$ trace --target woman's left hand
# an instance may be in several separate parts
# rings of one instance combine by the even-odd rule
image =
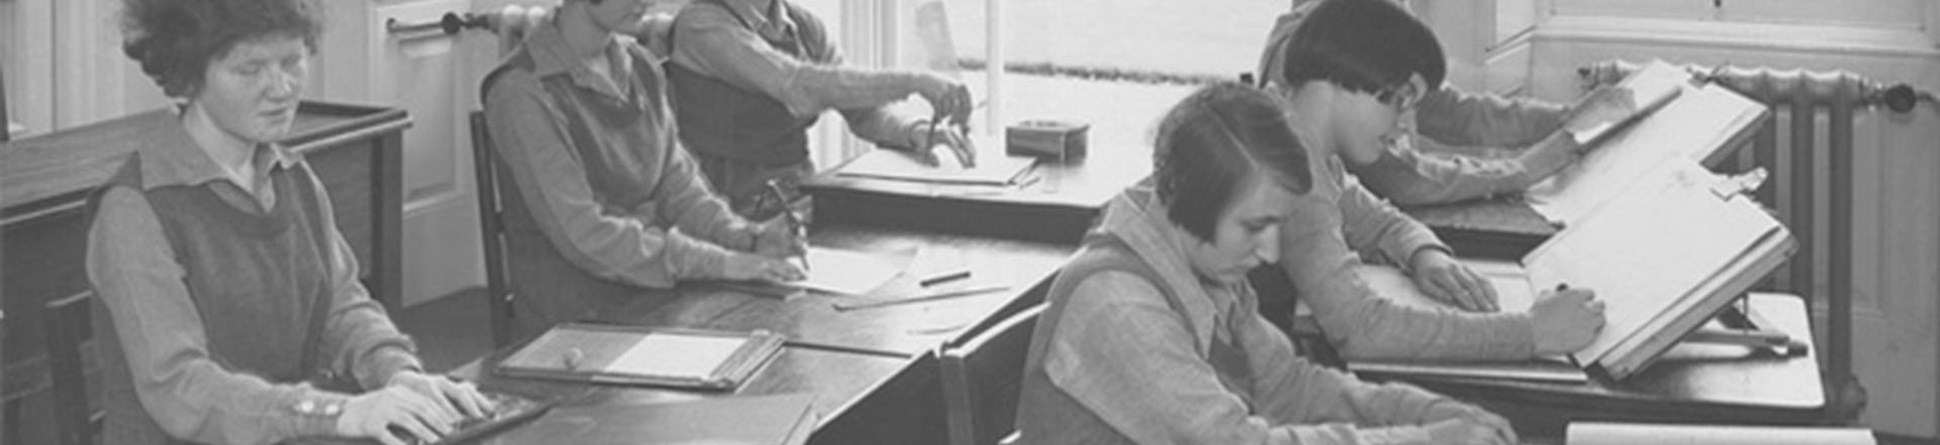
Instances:
[[[1455,305],[1467,311],[1490,312],[1499,310],[1495,289],[1488,281],[1441,249],[1428,248],[1417,251],[1412,260],[1412,277],[1416,285],[1429,296]]]

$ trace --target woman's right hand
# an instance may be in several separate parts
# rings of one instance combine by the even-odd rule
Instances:
[[[1463,419],[1447,419],[1422,426],[1431,438],[1430,442],[1436,444],[1475,445],[1515,445],[1513,437],[1505,437],[1503,433],[1494,427]]]
[[[449,403],[432,399],[401,385],[393,385],[353,397],[344,405],[343,412],[337,419],[336,428],[339,435],[348,437],[373,438],[386,445],[406,445],[407,436],[398,434],[392,427],[427,443],[451,432],[452,427],[463,418]]]
[[[729,280],[783,282],[798,281],[806,278],[806,273],[797,265],[787,260],[765,256],[760,254],[735,252],[730,254],[726,261],[725,278]]]
[[[1605,323],[1603,302],[1595,300],[1593,291],[1585,289],[1565,289],[1545,292],[1538,297],[1529,311],[1534,335],[1536,355],[1549,355],[1573,352],[1588,346],[1596,337]]]
[[[932,73],[919,73],[916,92],[928,102],[936,115],[942,116],[948,124],[959,126],[968,126],[971,113],[975,107],[967,85],[957,80]],[[921,147],[926,150],[930,147]]]

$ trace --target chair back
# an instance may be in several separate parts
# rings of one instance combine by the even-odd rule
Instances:
[[[11,121],[9,117],[5,83],[4,66],[0,64],[0,142],[6,142],[10,140],[11,126]],[[5,440],[1,437],[0,440]]]
[[[85,291],[78,294],[46,303],[41,312],[47,345],[47,367],[51,383],[53,415],[58,443],[62,445],[82,445],[95,443],[101,430],[106,413],[91,406],[87,383],[89,366],[83,361],[90,356],[88,341],[91,337],[93,292]]]
[[[509,271],[505,256],[502,194],[499,179],[507,174],[497,160],[485,115],[482,111],[473,111],[469,117],[472,141],[483,253],[489,303],[490,322],[495,345],[502,348],[513,342],[513,296],[509,284]]]
[[[976,336],[955,346],[946,346],[938,353],[941,373],[949,441],[951,445],[986,445],[999,443],[1014,431],[1025,365],[1033,330],[1044,305],[1040,304],[1019,312]]]

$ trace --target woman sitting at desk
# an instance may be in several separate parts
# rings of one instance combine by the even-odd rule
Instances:
[[[436,439],[464,417],[482,416],[492,406],[472,386],[422,374],[410,340],[397,330],[359,282],[354,255],[336,227],[324,188],[306,162],[275,142],[291,131],[308,62],[321,30],[316,7],[302,0],[127,0],[124,13],[128,37],[123,50],[179,104],[180,114],[131,136],[140,146],[96,197],[85,267],[101,305],[94,318],[104,374],[105,444],[189,443],[259,444],[306,436],[362,437],[400,445],[405,438]]]
[[[1234,83],[1201,89],[1176,106],[1162,122],[1156,140],[1152,186],[1135,186],[1110,202],[1101,223],[1079,255],[1055,278],[1029,350],[1017,422],[1024,439],[1036,443],[1238,444],[1413,443],[1515,443],[1514,433],[1505,420],[1483,410],[1408,386],[1367,384],[1297,357],[1288,339],[1257,313],[1257,300],[1246,280],[1246,271],[1278,259],[1281,224],[1289,207],[1281,204],[1313,186],[1306,159],[1274,96]]]
[[[621,33],[635,33],[652,0],[566,0],[547,22],[532,30],[523,42],[484,82],[484,108],[498,160],[508,167],[505,225],[518,337],[531,336],[557,323],[589,318],[644,297],[649,288],[667,288],[684,279],[799,280],[804,271],[784,259],[803,251],[791,217],[758,224],[739,218],[708,186],[689,154],[678,145],[665,88],[667,82],[655,57]]]

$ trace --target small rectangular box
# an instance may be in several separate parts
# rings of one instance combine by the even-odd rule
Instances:
[[[1006,153],[1015,156],[1030,156],[1049,159],[1068,160],[1082,159],[1086,156],[1089,124],[1049,120],[1026,120],[1006,127]]]

